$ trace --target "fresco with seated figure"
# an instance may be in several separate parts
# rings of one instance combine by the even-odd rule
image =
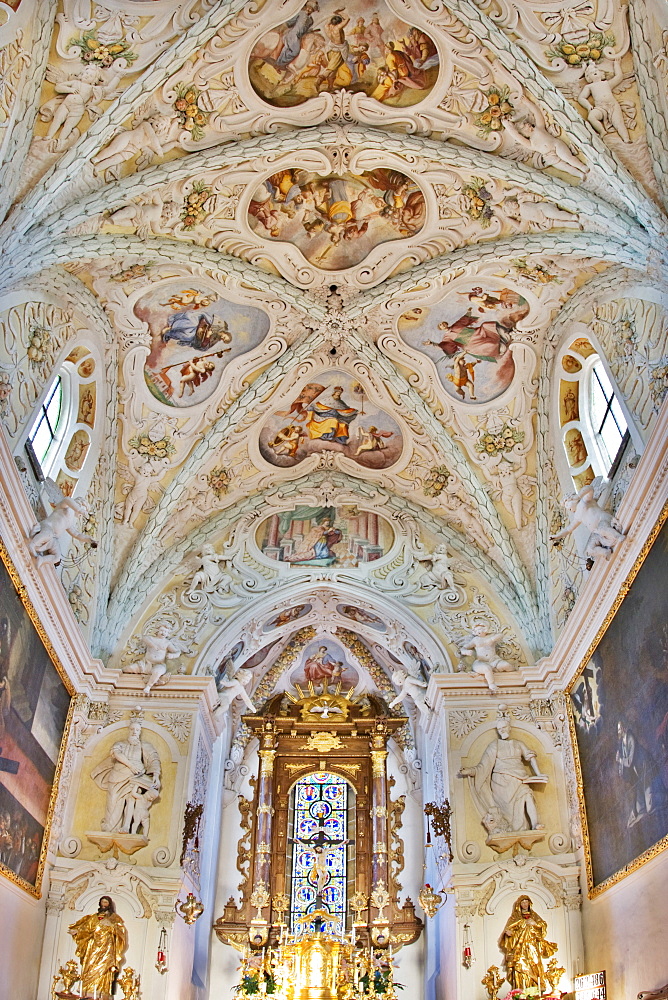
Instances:
[[[196,405],[209,397],[219,384],[224,369],[231,360],[260,344],[269,330],[269,319],[263,311],[245,304],[234,303],[220,297],[210,290],[184,287],[184,280],[180,279],[154,289],[139,299],[134,308],[135,315],[148,324],[151,334],[151,349],[145,363],[144,374],[147,387],[155,398],[169,406],[186,407]]]
[[[248,209],[249,226],[258,236],[274,241],[287,241],[296,246],[310,263],[324,270],[336,270],[357,265],[379,244],[415,236],[425,223],[426,206],[423,193],[412,179],[393,169],[381,168],[366,172],[324,176],[303,169],[291,168],[273,174],[254,190]]]
[[[466,403],[485,403],[497,397],[509,387],[515,374],[515,364],[511,348],[515,327],[526,318],[530,309],[528,301],[515,290],[503,287],[486,290],[478,286],[451,295],[443,302],[431,308],[416,307],[403,314],[399,321],[399,332],[406,343],[428,356],[434,361],[441,383],[449,395]]]
[[[311,642],[304,648],[299,666],[291,673],[289,680],[292,685],[298,684],[302,687],[306,687],[309,682],[316,687],[324,682],[331,686],[335,685],[340,681],[344,688],[357,685],[359,681],[359,673],[348,661],[346,652],[341,645],[330,638],[318,638]]]
[[[396,17],[385,4],[358,0],[349,8],[336,7],[333,1],[308,0],[299,12],[261,37],[251,52],[249,70],[251,84],[260,97],[275,107],[293,107],[319,95],[344,90],[365,95],[392,107],[405,107],[417,104],[430,93],[438,77],[440,56],[431,37],[419,28],[407,24]]]
[[[341,508],[308,506],[304,505],[271,516],[259,526],[256,538],[258,546],[265,556],[298,567],[352,568],[381,559],[390,551],[394,538],[390,525],[377,514],[351,506]]]
[[[362,385],[350,376],[337,371],[322,381],[327,383],[312,382],[295,391],[285,408],[275,412],[261,430],[259,441],[260,451],[265,460],[278,467],[295,466],[311,455],[328,451],[340,454],[367,468],[384,469],[394,464],[402,453],[403,437],[397,422],[369,400]]]

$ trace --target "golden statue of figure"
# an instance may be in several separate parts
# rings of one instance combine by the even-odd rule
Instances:
[[[547,924],[533,909],[531,899],[523,894],[516,902],[499,941],[499,945],[505,956],[505,964],[506,976],[513,989],[526,989],[530,987],[538,987],[543,994],[551,987],[547,973],[548,969],[547,960],[557,951],[557,945],[546,940]]]
[[[121,967],[124,953],[127,947],[127,933],[123,920],[115,911],[114,903],[109,896],[101,896],[97,913],[85,916],[68,927],[68,931],[73,937],[76,944],[76,953],[82,967],[81,980],[81,991],[84,998],[94,996],[103,1000],[110,998],[113,981]]]

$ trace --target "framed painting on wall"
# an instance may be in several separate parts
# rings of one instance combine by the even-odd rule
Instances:
[[[48,638],[4,545],[0,540],[0,873],[39,898],[58,781],[71,715],[72,688]]]
[[[668,845],[668,503],[616,598],[569,689],[569,715],[575,753],[576,773],[584,835],[589,896],[595,896],[645,863]]]

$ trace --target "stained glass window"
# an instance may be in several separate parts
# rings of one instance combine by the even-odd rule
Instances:
[[[291,793],[292,838],[291,865],[291,927],[294,932],[314,930],[314,925],[303,919],[316,910],[326,910],[333,919],[323,921],[322,930],[339,935],[344,925],[347,908],[346,888],[350,851],[345,841],[349,839],[348,826],[348,815],[352,791],[344,778],[322,770],[299,779]]]

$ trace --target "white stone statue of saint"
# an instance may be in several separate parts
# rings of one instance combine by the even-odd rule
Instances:
[[[497,646],[504,638],[503,632],[491,633],[483,622],[474,626],[472,634],[460,648],[460,656],[471,655],[475,657],[471,668],[473,672],[481,674],[485,679],[491,693],[496,694],[498,690],[494,677],[494,671],[511,671],[515,669],[510,662],[500,657],[497,652]]]
[[[611,513],[601,508],[596,499],[596,488],[593,482],[581,488],[577,493],[566,496],[563,501],[563,505],[570,515],[570,523],[556,535],[551,536],[551,541],[556,542],[575,531],[580,525],[591,531],[585,552],[586,557],[593,562],[597,556],[609,557],[615,548],[625,537],[624,533],[613,526]]]
[[[415,677],[408,674],[405,670],[398,668],[392,674],[391,678],[394,685],[399,688],[398,694],[388,706],[392,710],[407,698],[410,697],[418,709],[421,714],[428,714],[431,710],[425,699],[425,691],[428,686],[425,682]]]
[[[91,776],[98,786],[106,792],[105,813],[100,825],[101,831],[109,833],[132,834],[149,838],[149,811],[159,795],[161,784],[161,764],[158,752],[151,742],[142,740],[142,723],[138,718],[129,722],[126,738],[113,744],[107,757],[92,770]]]
[[[142,693],[147,694],[157,683],[165,683],[168,679],[167,672],[166,659],[173,659],[181,655],[182,650],[170,637],[171,628],[164,623],[156,629],[155,635],[146,633],[142,634],[141,639],[146,649],[142,658],[122,666],[123,673],[133,673],[150,674]]]
[[[470,779],[472,795],[490,839],[496,837],[505,837],[525,831],[539,831],[545,829],[539,818],[531,784],[545,784],[549,778],[539,770],[535,752],[518,740],[510,738],[511,726],[507,717],[500,717],[496,723],[497,737],[486,748],[477,766],[461,768],[457,777]]]
[[[241,698],[244,703],[250,711],[255,715],[256,709],[248,694],[247,689],[252,682],[253,678],[253,672],[249,669],[240,668],[232,678],[223,677],[218,680],[218,688],[221,708],[227,709],[237,697]]]

